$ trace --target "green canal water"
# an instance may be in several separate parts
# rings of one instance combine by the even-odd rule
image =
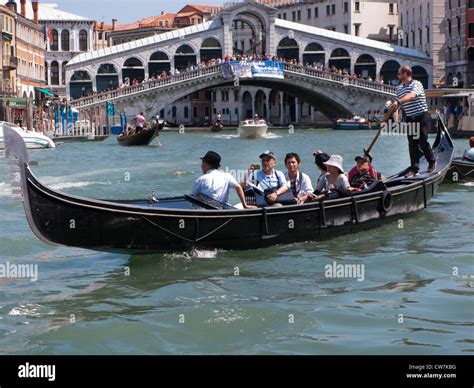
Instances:
[[[196,251],[137,256],[102,253],[74,248],[48,246],[38,240],[28,226],[21,203],[12,200],[7,167],[2,158],[0,165],[0,264],[38,264],[38,280],[0,278],[0,353],[5,354],[472,354],[474,350],[474,227],[474,186],[457,184],[443,185],[427,209],[404,220],[402,229],[396,220],[375,229],[321,242],[308,242],[250,251]],[[279,156],[277,166],[282,169],[285,152],[299,152],[303,161],[302,169],[315,180],[317,176],[311,153],[316,149],[343,155],[346,169],[353,165],[353,158],[370,142],[373,131],[296,130],[294,134],[280,130],[260,140],[240,140],[232,132],[212,133],[163,133],[160,139],[163,147],[122,148],[113,136],[104,142],[62,144],[56,150],[31,150],[30,158],[40,163],[32,169],[42,181],[55,189],[81,196],[100,198],[138,198],[149,196],[153,187],[157,196],[178,195],[188,192],[200,173],[200,158],[209,148],[221,153],[223,170],[240,170],[257,161],[261,152],[269,148]],[[374,165],[387,176],[408,166],[407,140],[403,137],[381,137],[374,149]],[[326,277],[326,264],[364,264],[364,279]],[[455,140],[456,154],[460,155],[467,145],[465,140]]]

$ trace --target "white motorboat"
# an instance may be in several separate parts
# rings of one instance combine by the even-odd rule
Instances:
[[[10,127],[22,137],[28,149],[36,149],[51,148],[55,148],[55,144],[52,139],[39,132],[29,131],[15,124],[7,122],[0,121],[0,149],[4,149],[3,129],[5,125],[6,126]]]
[[[240,123],[239,130],[239,136],[242,138],[259,138],[264,136],[267,132],[268,126],[264,119],[250,119],[249,120],[245,120]]]

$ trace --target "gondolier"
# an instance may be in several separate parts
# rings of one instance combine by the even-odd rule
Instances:
[[[423,86],[420,82],[412,78],[412,67],[404,65],[398,71],[398,77],[401,82],[396,91],[396,106],[401,107],[404,113],[401,121],[408,123],[419,123],[416,131],[411,128],[407,131],[410,159],[411,164],[406,173],[407,177],[418,175],[419,171],[420,152],[420,148],[429,164],[427,172],[429,173],[434,171],[436,167],[436,160],[434,156],[433,151],[427,139],[429,127],[429,122],[428,107]]]

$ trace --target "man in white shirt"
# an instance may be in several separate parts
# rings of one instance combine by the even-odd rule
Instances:
[[[245,198],[244,192],[241,186],[231,174],[219,171],[220,163],[221,159],[220,155],[213,151],[208,151],[205,156],[201,158],[202,162],[201,167],[203,175],[197,179],[192,190],[192,195],[203,194],[216,200],[223,203],[228,203],[229,192],[230,188],[234,188],[242,204],[243,208],[253,208],[254,206],[247,205]]]
[[[274,153],[268,150],[260,155],[260,157],[262,164],[262,170],[255,171],[256,166],[252,164],[249,168],[248,173],[248,179],[245,175],[243,185],[246,186],[248,181],[254,184],[263,192],[266,190],[274,192],[266,195],[266,200],[269,205],[274,205],[278,199],[278,196],[286,192],[288,189],[287,181],[283,173],[275,169],[276,159]]]
[[[285,173],[285,177],[288,183],[288,187],[292,192],[298,203],[303,203],[310,198],[312,198],[314,190],[312,186],[311,180],[309,176],[299,171],[301,160],[298,154],[294,153],[288,153],[285,158],[285,163],[287,170]]]

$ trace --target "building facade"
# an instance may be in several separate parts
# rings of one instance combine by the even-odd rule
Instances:
[[[474,88],[474,1],[470,0],[464,1],[448,0],[445,2],[446,10],[446,74],[447,72],[446,86],[464,88],[462,87]]]
[[[94,44],[94,50],[102,49],[110,46],[110,34],[112,30],[113,26],[102,22],[94,22],[94,36],[93,40]]]
[[[16,51],[18,60],[17,75],[17,95],[20,97],[34,98],[37,93],[35,89],[45,86],[45,51],[46,41],[42,26],[38,23],[38,3],[33,1],[33,20],[27,19],[24,15],[17,13],[16,20]]]
[[[397,43],[398,21],[398,6],[397,1],[381,0],[374,1],[334,0],[312,0],[288,1],[286,4],[280,0],[262,0],[263,3],[272,5],[278,8],[278,18],[348,34],[390,43]]]
[[[401,46],[418,50],[429,56],[433,61],[433,85],[429,86],[441,87],[446,83],[446,29],[447,25],[446,14],[446,5],[444,1],[436,0],[400,0],[399,7],[399,42]]]
[[[17,92],[16,85],[16,72],[18,65],[18,60],[16,54],[16,13],[14,9],[13,10],[5,6],[0,6],[0,20],[2,41],[1,54],[2,63],[1,72],[1,81],[0,92],[2,96],[16,96]]]

